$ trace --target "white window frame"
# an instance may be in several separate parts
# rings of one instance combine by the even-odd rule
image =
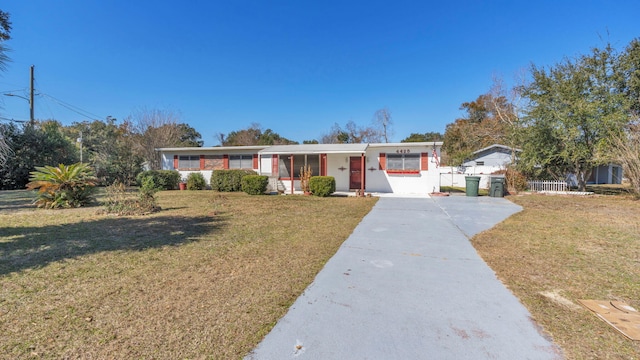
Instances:
[[[386,170],[393,171],[420,171],[421,167],[421,155],[417,153],[397,154],[395,153],[386,153]]]

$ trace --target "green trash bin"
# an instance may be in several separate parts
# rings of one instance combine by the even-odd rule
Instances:
[[[492,197],[503,197],[504,195],[504,180],[506,180],[502,177],[492,177],[490,181],[490,190],[489,195]]]
[[[466,183],[466,196],[478,196],[480,177],[478,176],[467,176],[465,177]]]

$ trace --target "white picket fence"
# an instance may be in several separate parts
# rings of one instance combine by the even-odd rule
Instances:
[[[528,181],[528,186],[530,191],[545,192],[549,191],[556,192],[565,192],[569,190],[566,181],[545,180],[543,181]]]

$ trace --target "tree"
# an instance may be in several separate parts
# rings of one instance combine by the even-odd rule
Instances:
[[[455,166],[460,165],[471,156],[474,151],[496,143],[501,143],[504,139],[507,132],[505,124],[499,119],[495,104],[500,104],[506,111],[509,107],[506,98],[494,99],[491,93],[487,93],[479,96],[475,101],[462,103],[460,109],[465,111],[466,116],[458,119],[446,126],[443,142],[443,149],[446,153],[451,164]]]
[[[341,128],[339,124],[335,123],[329,132],[321,137],[321,143],[376,143],[381,141],[382,136],[380,130],[372,126],[362,126],[358,125],[353,121],[346,122],[345,129]]]
[[[204,145],[204,141],[201,138],[201,134],[194,129],[194,128],[187,124],[183,123],[177,125],[181,133],[179,143],[180,141],[181,146],[190,147],[201,147]]]
[[[137,174],[141,171],[142,158],[134,152],[133,135],[127,121],[117,125],[115,118],[109,117],[104,121],[99,121],[75,123],[63,129],[70,139],[79,139],[82,132],[82,148],[84,161],[91,164],[100,183],[104,185],[109,185],[117,181],[128,185],[134,182]]]
[[[523,101],[522,92],[525,86],[525,76],[522,72],[516,78],[518,86],[511,88],[508,92],[501,77],[494,77],[492,86],[490,91],[491,97],[492,109],[494,110],[495,116],[502,124],[502,128],[504,132],[501,142],[511,148],[511,161],[510,166],[516,166],[516,149],[521,142],[520,138],[522,125],[521,121],[522,101]]]
[[[0,41],[5,41],[10,39],[10,33],[12,28],[10,20],[10,14],[1,10],[0,11]]]
[[[199,144],[200,138],[200,134],[188,125],[181,123],[179,114],[170,110],[148,109],[143,108],[133,113],[129,118],[125,120],[125,126],[131,130],[132,134],[132,143],[134,147],[135,154],[143,158],[149,165],[151,169],[160,169],[161,165],[159,155],[155,149],[165,147],[174,147],[189,146],[195,144]]]
[[[624,126],[629,120],[625,104],[627,100],[624,93],[618,90],[623,79],[619,70],[618,56],[609,45],[603,49],[594,48],[590,55],[583,55],[574,60],[568,59],[547,69],[533,66],[531,70],[532,82],[523,89],[528,102],[524,119],[525,139],[521,156],[521,165],[530,172],[537,167],[561,180],[569,173],[576,174],[579,190],[583,191],[594,167],[610,160],[611,137],[622,132]]]
[[[2,124],[0,132],[7,138],[11,145],[11,150],[15,155],[7,159],[5,166],[0,169],[0,189],[22,189],[29,181],[29,174],[38,166],[56,166],[60,164],[70,164],[79,161],[74,142],[63,133],[61,124],[53,120],[46,121],[37,121],[33,124],[27,124],[20,127],[14,124]]]
[[[253,123],[248,128],[236,131],[233,131],[226,135],[221,133],[217,135],[219,141],[221,146],[236,146],[267,145],[277,145],[298,144],[297,142],[287,139],[276,133],[270,129],[263,130],[259,123]]]
[[[10,39],[10,33],[12,28],[9,13],[0,10],[0,70],[5,70],[6,62],[10,61],[6,54],[9,50],[4,44],[4,42]]]
[[[3,132],[1,127],[0,130],[0,168],[5,165],[7,159],[11,156],[13,152],[11,148],[11,145],[5,134]]]
[[[640,123],[637,123],[630,126],[627,131],[612,138],[612,159],[623,167],[624,175],[630,182],[633,193],[638,198],[640,198]]]
[[[619,83],[618,91],[623,94],[626,101],[626,107],[632,122],[640,120],[640,39],[633,39],[619,58],[619,63],[618,70],[621,74],[621,80]]]
[[[443,141],[444,137],[441,133],[437,132],[427,132],[425,133],[412,133],[407,137],[400,141],[404,143],[409,142],[439,142]]]
[[[0,10],[0,71],[5,71],[5,64],[10,60],[6,54],[9,49],[5,47],[4,42],[5,41],[10,39],[11,23],[9,19],[9,14]],[[0,167],[3,166],[8,158],[12,153],[11,146],[7,138],[0,128]]]
[[[630,182],[635,195],[640,198],[640,40],[633,39],[619,58],[619,64],[618,69],[621,74],[621,80],[619,83],[618,91],[624,95],[625,107],[629,117],[629,122],[624,131],[613,137],[611,143],[612,145],[611,150],[612,160],[623,167],[624,175]]]
[[[389,142],[389,138],[392,134],[391,125],[392,127],[392,118],[391,113],[387,107],[375,111],[374,116],[374,123],[378,126],[381,136],[384,140],[385,144]]]

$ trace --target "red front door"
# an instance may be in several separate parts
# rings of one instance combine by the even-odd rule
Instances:
[[[350,157],[350,174],[349,189],[361,189],[363,180],[362,175],[362,157]]]

